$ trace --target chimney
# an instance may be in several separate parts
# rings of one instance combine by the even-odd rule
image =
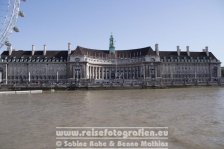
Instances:
[[[186,46],[187,54],[189,57],[190,55],[190,53],[189,46]]]
[[[181,50],[179,46],[177,46],[177,52],[178,56],[180,56]]]
[[[209,56],[208,46],[206,46],[205,49],[206,55]]]
[[[35,52],[35,45],[32,45],[32,56],[34,56]]]
[[[159,45],[157,44],[155,44],[155,47],[156,55],[159,56]]]
[[[12,50],[12,45],[9,45],[8,48],[9,56],[13,55],[12,54],[13,48]]]
[[[71,43],[69,41],[68,46],[68,55],[72,54],[71,53]]]
[[[47,45],[44,45],[43,54],[45,57],[47,52],[46,46]]]

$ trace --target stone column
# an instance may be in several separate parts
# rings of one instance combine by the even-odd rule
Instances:
[[[100,79],[100,67],[98,67],[98,77],[96,78]]]
[[[94,68],[95,67],[91,66],[91,79],[95,78],[94,77]]]
[[[111,80],[111,78],[112,68],[110,66],[109,71],[109,76]]]
[[[157,79],[157,67],[155,65],[155,79]]]
[[[94,73],[95,71],[94,75],[95,77],[93,78],[97,79],[97,67],[94,67]]]
[[[104,79],[105,71],[104,73],[105,68],[103,66],[102,69],[102,79]]]
[[[97,67],[95,67],[95,79],[97,79]]]
[[[5,75],[6,81],[6,86],[8,83],[8,64],[6,64],[6,70],[5,74],[6,76]]]
[[[94,78],[93,77],[93,68],[94,67],[90,66],[90,79]]]
[[[96,79],[96,67],[94,65],[93,70],[93,76],[94,74],[93,78]]]
[[[99,67],[99,79],[102,79],[102,69],[101,71],[102,67]]]
[[[98,67],[98,79],[102,78],[101,77],[101,71],[100,73],[101,67]]]
[[[91,66],[91,79],[95,78],[94,77],[94,68],[95,67]]]
[[[87,66],[89,67],[89,79],[91,79],[91,66]]]
[[[90,65],[86,64],[86,78],[84,79],[88,79],[89,77],[89,66]]]
[[[98,67],[96,67],[96,79],[98,79]]]
[[[94,79],[94,68],[95,67],[91,66],[91,78]]]
[[[108,79],[107,68],[106,66],[105,71],[106,75],[106,79]]]
[[[89,73],[89,78],[92,79],[92,66],[91,65],[89,69],[90,75]]]

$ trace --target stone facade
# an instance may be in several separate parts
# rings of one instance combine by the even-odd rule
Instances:
[[[5,51],[1,54],[0,71],[0,81],[5,84],[14,84],[16,83],[21,84],[29,82],[30,83],[55,82],[56,81],[62,80],[66,80],[67,78],[67,60],[68,52],[66,51],[35,51],[34,53],[31,51]]]
[[[100,50],[84,48],[79,46],[74,50],[72,51],[69,43],[68,47],[68,51],[47,51],[45,45],[43,50],[36,51],[33,46],[32,51],[14,51],[10,48],[1,54],[0,65],[0,82],[3,84],[23,84],[32,83],[36,84],[51,83],[65,83],[72,82],[79,83],[86,82],[94,84],[95,83],[101,83],[116,82],[120,83],[143,82],[147,85],[151,83],[156,83],[160,85],[169,84],[189,84],[213,82],[217,82],[221,77],[221,72],[220,61],[209,51],[207,46],[202,52],[191,52],[188,46],[186,47],[186,51],[181,51],[178,45],[177,51],[160,51],[157,43],[154,50],[150,47],[128,50],[116,50],[112,52],[109,50]]]
[[[140,49],[126,50],[122,51],[120,50],[115,52],[115,54],[110,54],[109,52],[78,47],[72,55],[70,55],[70,63],[73,67],[70,67],[70,72],[73,72],[73,78],[80,80],[81,79],[86,79],[102,81],[107,81],[116,79],[129,80],[143,80],[149,83],[153,80],[157,80],[161,81],[165,84],[175,83],[176,84],[183,84],[183,82],[187,84],[193,84],[199,82],[203,83],[210,82],[215,82],[219,80],[221,76],[220,61],[210,52],[208,52],[207,46],[203,52],[189,52],[191,51],[181,52],[179,48],[175,51],[159,51],[157,44],[154,50],[150,47]]]

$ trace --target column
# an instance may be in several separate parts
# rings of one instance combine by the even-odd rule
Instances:
[[[109,68],[109,79],[111,79],[111,68]]]
[[[102,69],[102,79],[104,79],[105,71],[104,73],[105,68],[103,66]]]
[[[89,66],[89,79],[91,79],[91,66]]]
[[[94,79],[94,68],[95,67],[91,66],[91,78]]]
[[[98,67],[95,67],[95,79],[98,79]]]
[[[93,75],[94,74],[93,78],[96,79],[96,67],[93,67],[93,73],[94,71]]]
[[[6,86],[8,83],[8,64],[6,64],[6,77],[5,75],[6,81]]]
[[[157,77],[157,67],[155,65],[154,69],[155,67],[155,80]],[[173,74],[173,73],[172,72],[172,74]]]
[[[90,78],[93,79],[93,66],[90,66]]]
[[[94,67],[94,79],[97,79],[97,67]]]
[[[95,77],[93,78],[97,79],[97,67],[95,67]]]
[[[102,76],[101,72],[102,74],[101,67],[99,67],[99,68],[99,78],[100,80]]]
[[[105,71],[106,75],[106,79],[108,79],[107,68],[106,66]]]
[[[89,79],[91,79],[91,66],[89,66]]]
[[[88,72],[89,67],[87,63],[86,66],[86,75],[85,79],[88,79],[89,77],[89,70]]]
[[[98,79],[101,79],[101,73],[100,70],[101,72],[101,67],[98,67]]]
[[[102,68],[98,67],[98,79],[100,79],[100,69]]]

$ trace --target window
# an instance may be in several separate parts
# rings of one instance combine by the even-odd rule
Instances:
[[[155,62],[155,58],[151,58],[151,61],[154,62]]]

